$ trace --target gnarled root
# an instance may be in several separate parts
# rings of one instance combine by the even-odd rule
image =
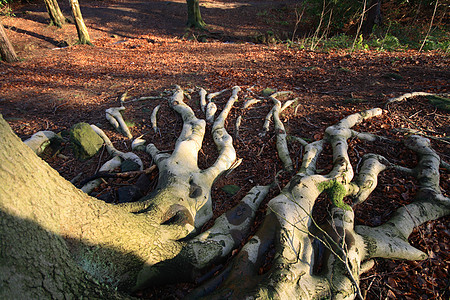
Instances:
[[[439,189],[439,156],[431,149],[427,140],[419,136],[412,136],[406,141],[407,146],[421,156],[418,165],[412,170],[403,169],[416,177],[422,187],[415,202],[399,209],[390,221],[378,227],[355,226],[353,208],[343,202],[344,197],[351,196],[355,205],[365,201],[376,187],[378,175],[387,168],[395,167],[381,156],[373,154],[365,156],[361,170],[356,176],[349,159],[347,139],[354,136],[378,143],[380,139],[370,134],[358,133],[350,128],[366,119],[382,114],[381,109],[373,109],[351,115],[327,129],[324,139],[306,145],[303,162],[298,172],[283,189],[280,194],[268,203],[268,211],[262,226],[227,267],[216,277],[194,290],[187,298],[192,299],[203,297],[210,299],[242,299],[248,297],[259,297],[281,299],[313,299],[323,297],[330,297],[334,299],[347,299],[362,298],[359,286],[359,276],[373,266],[373,258],[378,257],[410,259],[424,259],[427,255],[409,245],[407,239],[413,228],[427,221],[447,215],[450,211],[449,200],[443,196]],[[322,192],[326,192],[334,206],[327,226],[321,228],[312,217],[312,209],[316,200]],[[330,143],[333,150],[333,168],[327,175],[317,175],[315,165],[324,143]],[[273,247],[276,252],[268,270],[265,258]],[[246,277],[245,283],[239,279]]]
[[[127,138],[131,139],[132,138],[132,134],[130,133],[129,129],[122,116],[120,112],[126,109],[125,108],[122,104],[122,106],[109,108],[106,111],[106,118],[117,131],[124,134]]]
[[[52,139],[56,138],[57,136],[54,132],[50,131],[39,131],[23,142],[27,145],[27,146],[31,148],[33,152],[34,152],[38,155],[42,154],[45,151],[46,147],[50,145]]]

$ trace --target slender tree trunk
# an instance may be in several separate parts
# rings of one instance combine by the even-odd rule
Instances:
[[[74,19],[77,30],[80,45],[81,44],[85,44],[92,45],[87,28],[84,22],[81,12],[78,0],[69,0],[71,6]]]
[[[50,24],[56,26],[60,28],[65,24],[67,20],[62,13],[58,4],[57,0],[44,0],[51,22]]]
[[[381,12],[381,0],[371,0],[369,8],[367,12],[367,17],[364,23],[363,28],[363,35],[366,36],[370,35],[372,33],[374,25],[380,25],[382,17]]]
[[[201,28],[205,27],[206,23],[203,20],[201,16],[199,4],[199,0],[187,0],[188,14],[188,19],[187,26],[190,28]]]
[[[0,20],[0,58],[7,62],[14,62],[18,61],[18,58],[11,43],[6,35],[6,33],[2,24]]]

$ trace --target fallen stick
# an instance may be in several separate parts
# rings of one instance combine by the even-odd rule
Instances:
[[[137,176],[143,174],[149,174],[153,173],[156,169],[156,165],[152,165],[152,166],[141,171],[132,171],[115,173],[107,172],[103,172],[101,171],[96,173],[90,177],[84,180],[80,183],[80,186],[83,186],[89,182],[96,179],[101,178],[129,178]]]

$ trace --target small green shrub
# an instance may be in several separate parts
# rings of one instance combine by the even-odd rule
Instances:
[[[14,1],[12,0],[0,0],[0,15],[4,15],[13,16],[12,10],[10,6],[10,4]]]
[[[379,51],[392,51],[399,50],[405,48],[405,45],[402,45],[397,37],[389,34],[386,34],[384,37],[380,38],[372,37],[369,41],[369,47],[374,48]]]
[[[437,96],[431,95],[433,96],[427,96],[428,99],[431,103],[433,105],[439,109],[440,109],[444,111],[450,112],[450,99],[448,98]]]
[[[339,34],[323,40],[322,44],[323,48],[327,49],[348,49],[352,46],[353,40],[353,38],[345,34]]]

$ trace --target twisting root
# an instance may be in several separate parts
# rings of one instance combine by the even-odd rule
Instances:
[[[143,170],[143,164],[141,159],[135,154],[131,152],[124,153],[114,148],[111,141],[101,129],[94,125],[91,125],[91,128],[104,140],[105,146],[108,152],[113,158],[105,163],[100,169],[99,172],[110,172],[117,168],[121,166],[123,160],[129,160],[139,165],[140,170]],[[88,194],[92,192],[95,188],[99,186],[101,182],[101,179],[94,179],[85,184],[81,189],[83,191]]]
[[[426,96],[433,95],[432,93],[422,92],[415,92],[411,93],[406,93],[398,97],[394,97],[387,100],[386,106],[394,102],[400,102],[406,100],[406,99],[415,97],[420,96]]]
[[[239,132],[242,119],[242,117],[240,114],[236,119],[235,127],[235,131],[234,133],[235,139],[239,139]]]
[[[239,139],[239,133],[240,127],[242,120],[242,115],[239,115],[236,120],[235,129],[235,131],[234,136],[235,134],[235,139]],[[253,105],[262,101],[258,99],[249,99],[251,100],[247,100],[242,107],[241,111],[243,111]]]
[[[225,90],[222,90],[218,92],[208,94],[207,98],[208,102],[211,102],[213,98],[218,96],[228,91],[228,89],[223,89]]]
[[[39,131],[31,136],[31,137],[24,141],[25,144],[29,147],[38,155],[42,154],[45,150],[48,145],[50,145],[52,138],[53,140],[56,136],[55,132],[50,131]]]
[[[133,137],[132,136],[120,112],[126,109],[123,105],[121,107],[117,107],[109,108],[106,111],[106,118],[117,131],[123,133],[127,138],[131,139]]]
[[[207,105],[206,101],[206,97],[207,93],[205,89],[201,88],[199,92],[200,98],[200,106],[203,113],[207,112],[206,111],[206,105]]]
[[[145,146],[146,140],[142,139],[143,135],[140,136],[134,139],[131,146],[133,151],[145,151]]]
[[[192,281],[204,270],[212,264],[220,262],[230,254],[234,248],[235,249],[240,245],[241,239],[245,239],[248,235],[255,215],[261,203],[265,198],[270,190],[270,186],[255,186],[249,192],[235,207],[218,217],[211,228],[186,242],[181,251],[175,258],[155,265],[148,280],[154,285],[165,284],[183,281]],[[213,275],[210,273],[203,276],[202,281]],[[176,274],[170,272],[176,269]]]
[[[209,123],[213,123],[214,121],[214,117],[217,110],[217,106],[216,105],[214,102],[209,102],[206,107],[205,118],[206,116],[206,121]]]
[[[264,136],[269,130],[270,122],[276,108],[274,105],[270,112],[266,115],[264,124],[263,125],[263,130],[260,135],[260,136]],[[270,98],[276,98],[285,95],[291,94],[293,92],[289,91],[280,91],[282,92],[277,92],[271,95],[270,94]],[[279,113],[280,113],[291,104],[294,102],[287,101],[288,105],[287,106],[283,105],[280,109]]]
[[[280,101],[275,97],[281,93],[276,93],[270,96],[270,97],[274,103],[273,112],[274,123],[275,131],[277,138],[277,142],[276,142],[278,154],[282,163],[283,161],[284,169],[288,172],[293,172],[293,163],[290,157],[286,139],[286,132],[283,124],[280,119],[280,112],[285,109],[294,102],[294,100],[288,101],[282,106]]]
[[[205,171],[205,173],[212,178],[216,178],[220,173],[230,168],[236,159],[236,153],[234,148],[232,144],[232,137],[228,133],[225,128],[225,121],[233,105],[237,100],[238,96],[237,95],[239,91],[241,91],[240,87],[236,86],[232,88],[232,94],[229,99],[225,107],[221,113],[217,118],[212,127],[212,133],[214,141],[219,151],[219,156],[213,166],[212,166]]]
[[[116,149],[115,148],[110,140],[106,135],[101,129],[94,125],[90,125],[93,130],[103,139],[107,150],[110,155],[114,156],[118,156],[124,160],[130,160],[134,162],[139,165],[141,171],[143,168],[143,164],[140,158],[135,154],[131,152],[124,153]]]
[[[367,253],[365,259],[380,257],[413,260],[421,260],[427,258],[426,254],[410,245],[407,240],[414,228],[428,221],[433,220],[446,215],[450,214],[450,199],[445,197],[441,192],[439,185],[439,171],[440,159],[436,152],[430,147],[429,140],[423,137],[417,136],[411,136],[405,141],[406,146],[418,154],[419,158],[418,165],[412,170],[412,174],[417,180],[419,184],[419,190],[413,203],[400,207],[389,221],[380,226],[373,228],[365,226],[356,226],[355,231],[371,243]]]
[[[213,93],[207,94],[207,98],[206,110],[203,109],[203,106],[206,102],[204,99],[205,95],[204,93],[207,92],[202,89],[200,91],[200,97],[201,97],[200,101],[202,109],[205,113],[206,121],[209,123],[213,123],[214,121],[215,114],[217,110],[217,106],[216,105],[212,100],[214,98],[228,91],[228,89],[225,89],[221,91]]]
[[[351,242],[354,237],[362,248],[365,248],[362,239],[353,233],[353,217],[348,217],[353,211],[339,208],[344,206],[340,203],[345,195],[349,193],[348,184],[352,178],[353,172],[345,156],[346,142],[352,135],[350,128],[368,118],[378,115],[382,110],[375,109],[348,116],[335,125],[328,128],[324,139],[306,145],[304,158],[300,170],[282,190],[280,194],[269,201],[267,214],[261,227],[233,260],[230,267],[226,269],[214,279],[194,291],[187,299],[193,299],[207,295],[208,299],[224,299],[232,291],[234,297],[243,299],[249,296],[271,295],[279,299],[313,299],[332,295],[338,298],[341,286],[351,300],[359,274],[358,260],[343,260],[343,252],[348,253],[351,258],[361,252],[361,248],[355,248]],[[315,264],[314,246],[311,237],[317,238],[311,231],[313,220],[311,216],[315,201],[324,190],[328,193],[338,208],[334,208],[347,217],[341,219],[347,223],[343,225],[336,224],[340,229],[340,239],[328,246],[336,259],[331,261],[345,264],[341,272],[334,272],[334,265],[327,265],[331,273],[318,276],[311,274],[311,266]],[[328,175],[316,175],[316,162],[326,141],[332,144],[334,156],[334,168]],[[263,264],[272,243],[277,251],[269,272],[260,275],[258,273]],[[250,279],[240,286],[234,286],[235,280],[244,277]],[[277,113],[281,108],[281,103],[276,99],[275,104]],[[275,123],[279,122],[279,116],[274,116]],[[277,280],[283,277],[287,280]],[[340,243],[343,239],[347,243]],[[276,128],[282,128],[276,124]]]
[[[121,166],[122,160],[119,156],[114,156],[113,158],[108,161],[104,164],[102,166],[99,170],[100,173],[104,173],[111,172],[115,169]],[[101,178],[98,178],[91,180],[83,185],[80,189],[87,194],[89,194],[96,188],[101,184],[102,180]]]
[[[244,104],[242,108],[242,109],[246,109],[253,105],[258,103],[262,101],[258,99],[249,99],[251,100],[247,100]]]
[[[150,120],[151,120],[152,129],[153,129],[156,134],[159,130],[157,124],[157,114],[160,108],[160,105],[157,105],[153,110],[151,116]]]

